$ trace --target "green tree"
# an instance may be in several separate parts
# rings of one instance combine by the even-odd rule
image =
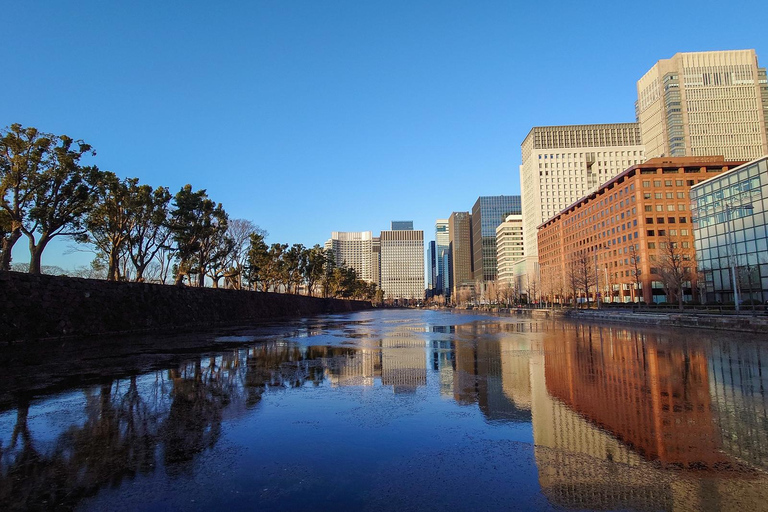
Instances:
[[[326,251],[321,246],[317,244],[311,248],[306,250],[306,265],[304,271],[304,278],[307,285],[309,296],[313,295],[314,289],[318,283],[322,281],[327,261]]]
[[[254,232],[249,237],[250,241],[247,255],[246,276],[247,282],[257,290],[261,284],[261,291],[267,291],[266,286],[266,280],[265,276],[270,256],[269,253],[269,248],[265,242],[266,233]]]
[[[10,270],[11,255],[14,245],[23,235],[22,228],[29,211],[34,202],[38,187],[44,184],[38,177],[51,165],[51,154],[56,141],[54,136],[42,133],[32,127],[25,128],[18,124],[14,124],[2,131],[0,139],[0,209],[3,213],[0,217],[2,234],[0,249],[0,270]]]
[[[55,138],[55,145],[50,153],[50,157],[44,169],[31,178],[34,190],[33,201],[26,220],[22,225],[21,229],[29,241],[31,274],[40,274],[42,253],[52,239],[58,236],[82,236],[86,231],[83,224],[86,215],[93,206],[95,187],[103,173],[95,166],[81,166],[79,162],[83,155],[92,152],[91,146],[81,141],[76,141],[63,135]]]
[[[129,235],[133,218],[132,213],[132,195],[137,188],[138,180],[134,178],[123,180],[119,179],[113,172],[103,172],[95,187],[95,205],[87,214],[85,224],[89,232],[81,240],[93,244],[104,256],[107,262],[107,280],[114,281],[121,279],[119,261],[120,255],[124,253]]]
[[[208,198],[205,190],[192,191],[191,185],[187,184],[174,196],[174,208],[171,212],[171,229],[178,253],[179,263],[176,275],[176,284],[181,284],[185,275],[197,275],[197,286],[204,286],[205,276],[209,268],[218,266],[219,261],[224,258],[231,247],[225,242],[228,217],[221,204],[217,204]]]
[[[128,234],[127,243],[128,253],[136,272],[136,281],[143,282],[145,272],[150,262],[157,258],[161,268],[165,268],[168,255],[161,253],[168,252],[171,233],[169,222],[169,210],[171,195],[167,187],[158,187],[153,190],[150,185],[141,185],[132,190],[130,208],[132,220]]]
[[[286,279],[286,290],[290,293],[298,293],[300,285],[304,279],[305,271],[307,264],[307,259],[306,248],[301,244],[293,244],[290,248],[285,251],[283,255],[285,279]]]

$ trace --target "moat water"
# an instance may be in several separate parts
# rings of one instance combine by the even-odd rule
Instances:
[[[429,311],[373,311],[197,334],[207,347],[200,353],[164,349],[166,337],[149,338],[129,357],[72,349],[66,355],[37,344],[41,359],[9,358],[0,395],[0,509],[161,510],[651,510],[768,510],[768,340],[732,333],[607,326]]]

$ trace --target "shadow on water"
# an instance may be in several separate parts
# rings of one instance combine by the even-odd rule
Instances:
[[[378,433],[388,440],[386,456],[365,445],[359,447],[371,468],[370,475],[323,460],[306,490],[278,493],[280,501],[263,501],[274,508],[297,508],[336,480],[356,483],[347,505],[381,508],[507,507],[634,510],[757,509],[768,500],[768,410],[765,390],[768,380],[762,367],[768,348],[749,339],[652,330],[426,313],[370,313],[205,334],[192,346],[171,342],[158,350],[157,339],[143,339],[108,355],[104,348],[84,364],[64,355],[83,355],[82,349],[53,350],[36,367],[32,355],[24,355],[26,376],[2,393],[6,411],[0,414],[0,509],[75,508],[102,494],[119,496],[126,483],[141,479],[193,480],[202,463],[222,448],[227,426],[252,425],[281,404],[263,400],[269,393],[317,393],[317,398],[337,404],[326,409],[294,404],[283,427],[286,436],[343,444],[317,425],[335,420],[348,405],[366,420],[346,425],[350,436]],[[462,467],[477,467],[478,492],[461,494]],[[506,440],[521,426],[531,432],[527,445],[510,445]],[[24,387],[39,372],[52,372],[47,383]],[[413,436],[428,433],[432,441],[414,445]],[[344,390],[391,390],[357,396]],[[534,466],[534,480],[527,479],[526,459]]]

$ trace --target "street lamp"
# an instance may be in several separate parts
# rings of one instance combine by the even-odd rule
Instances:
[[[736,243],[735,231],[732,225],[732,213],[735,208],[730,203],[726,202],[725,205],[725,210],[727,218],[726,227],[726,244],[730,267],[734,297],[735,311],[738,312],[740,311],[739,297],[736,274],[738,253],[738,249]],[[739,205],[738,208],[751,211],[753,210],[753,206],[750,203],[745,205]],[[731,259],[730,252],[730,240],[733,236],[733,243],[734,257]]]

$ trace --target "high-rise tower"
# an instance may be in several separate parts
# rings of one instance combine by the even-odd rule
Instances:
[[[677,53],[672,58],[660,60],[637,82],[636,112],[647,157],[668,156],[707,156],[722,155],[728,160],[751,160],[768,154],[767,126],[768,122],[768,85],[765,68],[758,67],[757,57],[754,50],[736,50],[687,53]]]

